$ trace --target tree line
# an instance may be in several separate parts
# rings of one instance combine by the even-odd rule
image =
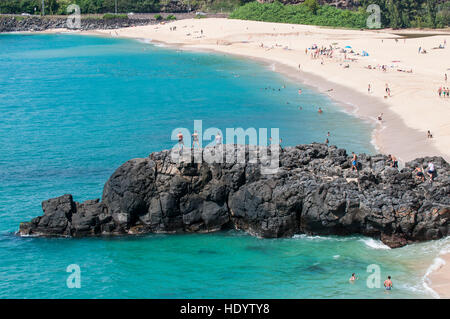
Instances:
[[[359,28],[365,27],[365,20],[370,15],[365,11],[369,5],[376,4],[380,7],[381,21],[382,27],[400,28],[419,27],[443,28],[450,25],[450,1],[446,0],[353,0],[354,7],[351,9],[337,9],[328,5],[320,5],[317,0],[306,0],[299,4],[288,4],[298,0],[283,0],[284,4],[276,2],[267,3],[249,2],[249,0],[179,0],[178,5],[169,7],[179,9],[179,11],[211,9],[218,12],[222,7],[226,11],[233,11],[231,17],[235,18],[264,21],[298,23]],[[79,5],[83,14],[99,14],[115,12],[116,1],[118,12],[124,13],[133,12],[140,13],[159,12],[173,0],[45,0],[45,14],[55,14],[60,15],[67,14],[67,6],[73,3]],[[38,14],[42,11],[42,0],[0,0],[0,14],[19,14],[23,13]]]

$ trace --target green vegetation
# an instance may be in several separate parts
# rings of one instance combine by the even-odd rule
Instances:
[[[450,13],[450,2],[446,2],[435,0],[360,0],[359,3],[364,8],[373,3],[379,5],[381,10],[381,21],[383,27],[400,28],[418,27],[439,28],[443,28],[450,25],[449,17]]]
[[[359,0],[360,5],[357,10],[350,10],[340,9],[327,5],[319,5],[318,0],[306,0],[302,4],[294,5],[284,5],[279,2],[265,3],[251,2],[240,7],[231,13],[230,18],[261,21],[304,24],[336,27],[355,28],[366,28],[366,22],[369,15],[366,10],[370,4],[379,4],[381,11],[381,19],[382,27],[402,28],[411,27],[419,27],[442,28],[450,25],[449,21],[450,11],[450,2],[446,2],[441,4],[436,0]]]
[[[108,13],[103,15],[103,19],[128,19],[128,15],[126,14],[114,14]]]
[[[355,8],[351,10],[339,9],[329,5],[320,5],[318,0],[306,0],[299,4],[282,4],[278,2],[261,4],[247,0],[180,0],[179,10],[185,10],[211,12],[232,12],[230,18],[264,21],[309,24],[335,27],[358,28],[366,28],[366,20],[369,15],[366,11],[369,4],[376,4],[380,6],[381,21],[382,27],[401,28],[417,27],[422,28],[441,28],[450,26],[450,1],[436,0],[353,0]],[[82,14],[105,14],[115,12],[115,0],[45,0],[45,13],[51,15],[55,14],[62,15],[68,14],[67,7],[73,3],[79,5]],[[151,13],[174,8],[172,0],[117,0],[119,13]],[[23,13],[40,14],[41,10],[42,0],[0,0],[0,13],[7,14],[19,14]],[[298,0],[281,0],[285,2],[295,2]],[[172,15],[165,19],[174,19]],[[205,16],[196,16],[197,19]]]
[[[316,0],[311,0],[299,5],[284,5],[279,2],[261,4],[257,2],[252,2],[240,7],[231,13],[230,18],[261,21],[316,25],[337,27],[356,28],[364,28],[366,25],[366,19],[370,15],[363,10],[354,11],[338,9],[334,7],[326,5],[320,6]]]
[[[67,8],[71,3],[79,5],[82,14],[99,14],[115,12],[115,0],[45,0],[45,10],[46,14],[54,15],[53,14],[63,15],[67,14]],[[0,0],[0,13],[15,14],[27,13],[32,14],[40,14],[41,12],[42,0]],[[160,0],[118,0],[118,12],[124,13],[133,12],[160,12]]]
[[[170,21],[171,20],[176,20],[176,17],[175,16],[171,14],[172,15],[168,15],[166,18],[166,20]]]
[[[156,14],[155,16],[154,14],[154,19],[158,21],[163,20],[163,18],[160,14]]]

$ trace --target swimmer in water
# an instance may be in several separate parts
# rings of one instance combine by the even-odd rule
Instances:
[[[352,274],[349,280],[352,284],[357,278],[355,274],[356,273],[352,273]]]
[[[391,276],[389,276],[388,275],[387,280],[384,281],[384,286],[386,290],[391,290],[393,286],[393,284],[391,280]]]
[[[318,113],[320,114],[324,113],[323,112],[321,108],[319,106]]]

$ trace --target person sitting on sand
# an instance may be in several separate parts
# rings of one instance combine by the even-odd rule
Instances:
[[[418,179],[420,179],[423,183],[425,180],[425,176],[423,170],[423,168],[421,167],[417,167],[415,168],[416,176],[414,176]]]
[[[352,154],[352,171],[354,170],[358,171],[357,166],[357,156],[353,151]]]
[[[435,174],[435,169],[434,165],[431,161],[428,163],[427,170],[427,174],[430,178],[431,181],[433,181],[433,178]]]
[[[391,290],[393,286],[393,284],[391,280],[391,276],[389,276],[388,275],[387,280],[384,281],[384,286],[386,290]]]
[[[376,118],[380,121],[382,121],[383,113],[380,113],[380,115]]]

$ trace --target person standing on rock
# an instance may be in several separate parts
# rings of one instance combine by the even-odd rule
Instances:
[[[353,151],[352,153],[352,172],[355,168],[356,171],[358,171],[357,166],[357,156]]]
[[[433,163],[431,162],[429,162],[427,168],[427,173],[430,178],[430,181],[433,181],[433,179],[435,172],[435,168]]]
[[[220,134],[220,132],[218,132],[215,138],[216,144],[217,145],[223,144],[222,143],[222,138]]]
[[[182,131],[179,131],[177,136],[178,138],[179,149],[180,147],[182,150],[184,146],[183,135],[181,132]]]
[[[197,144],[198,148],[200,148],[199,139],[197,130],[196,129],[192,135],[193,140],[192,147],[193,149],[194,147],[194,145]]]

